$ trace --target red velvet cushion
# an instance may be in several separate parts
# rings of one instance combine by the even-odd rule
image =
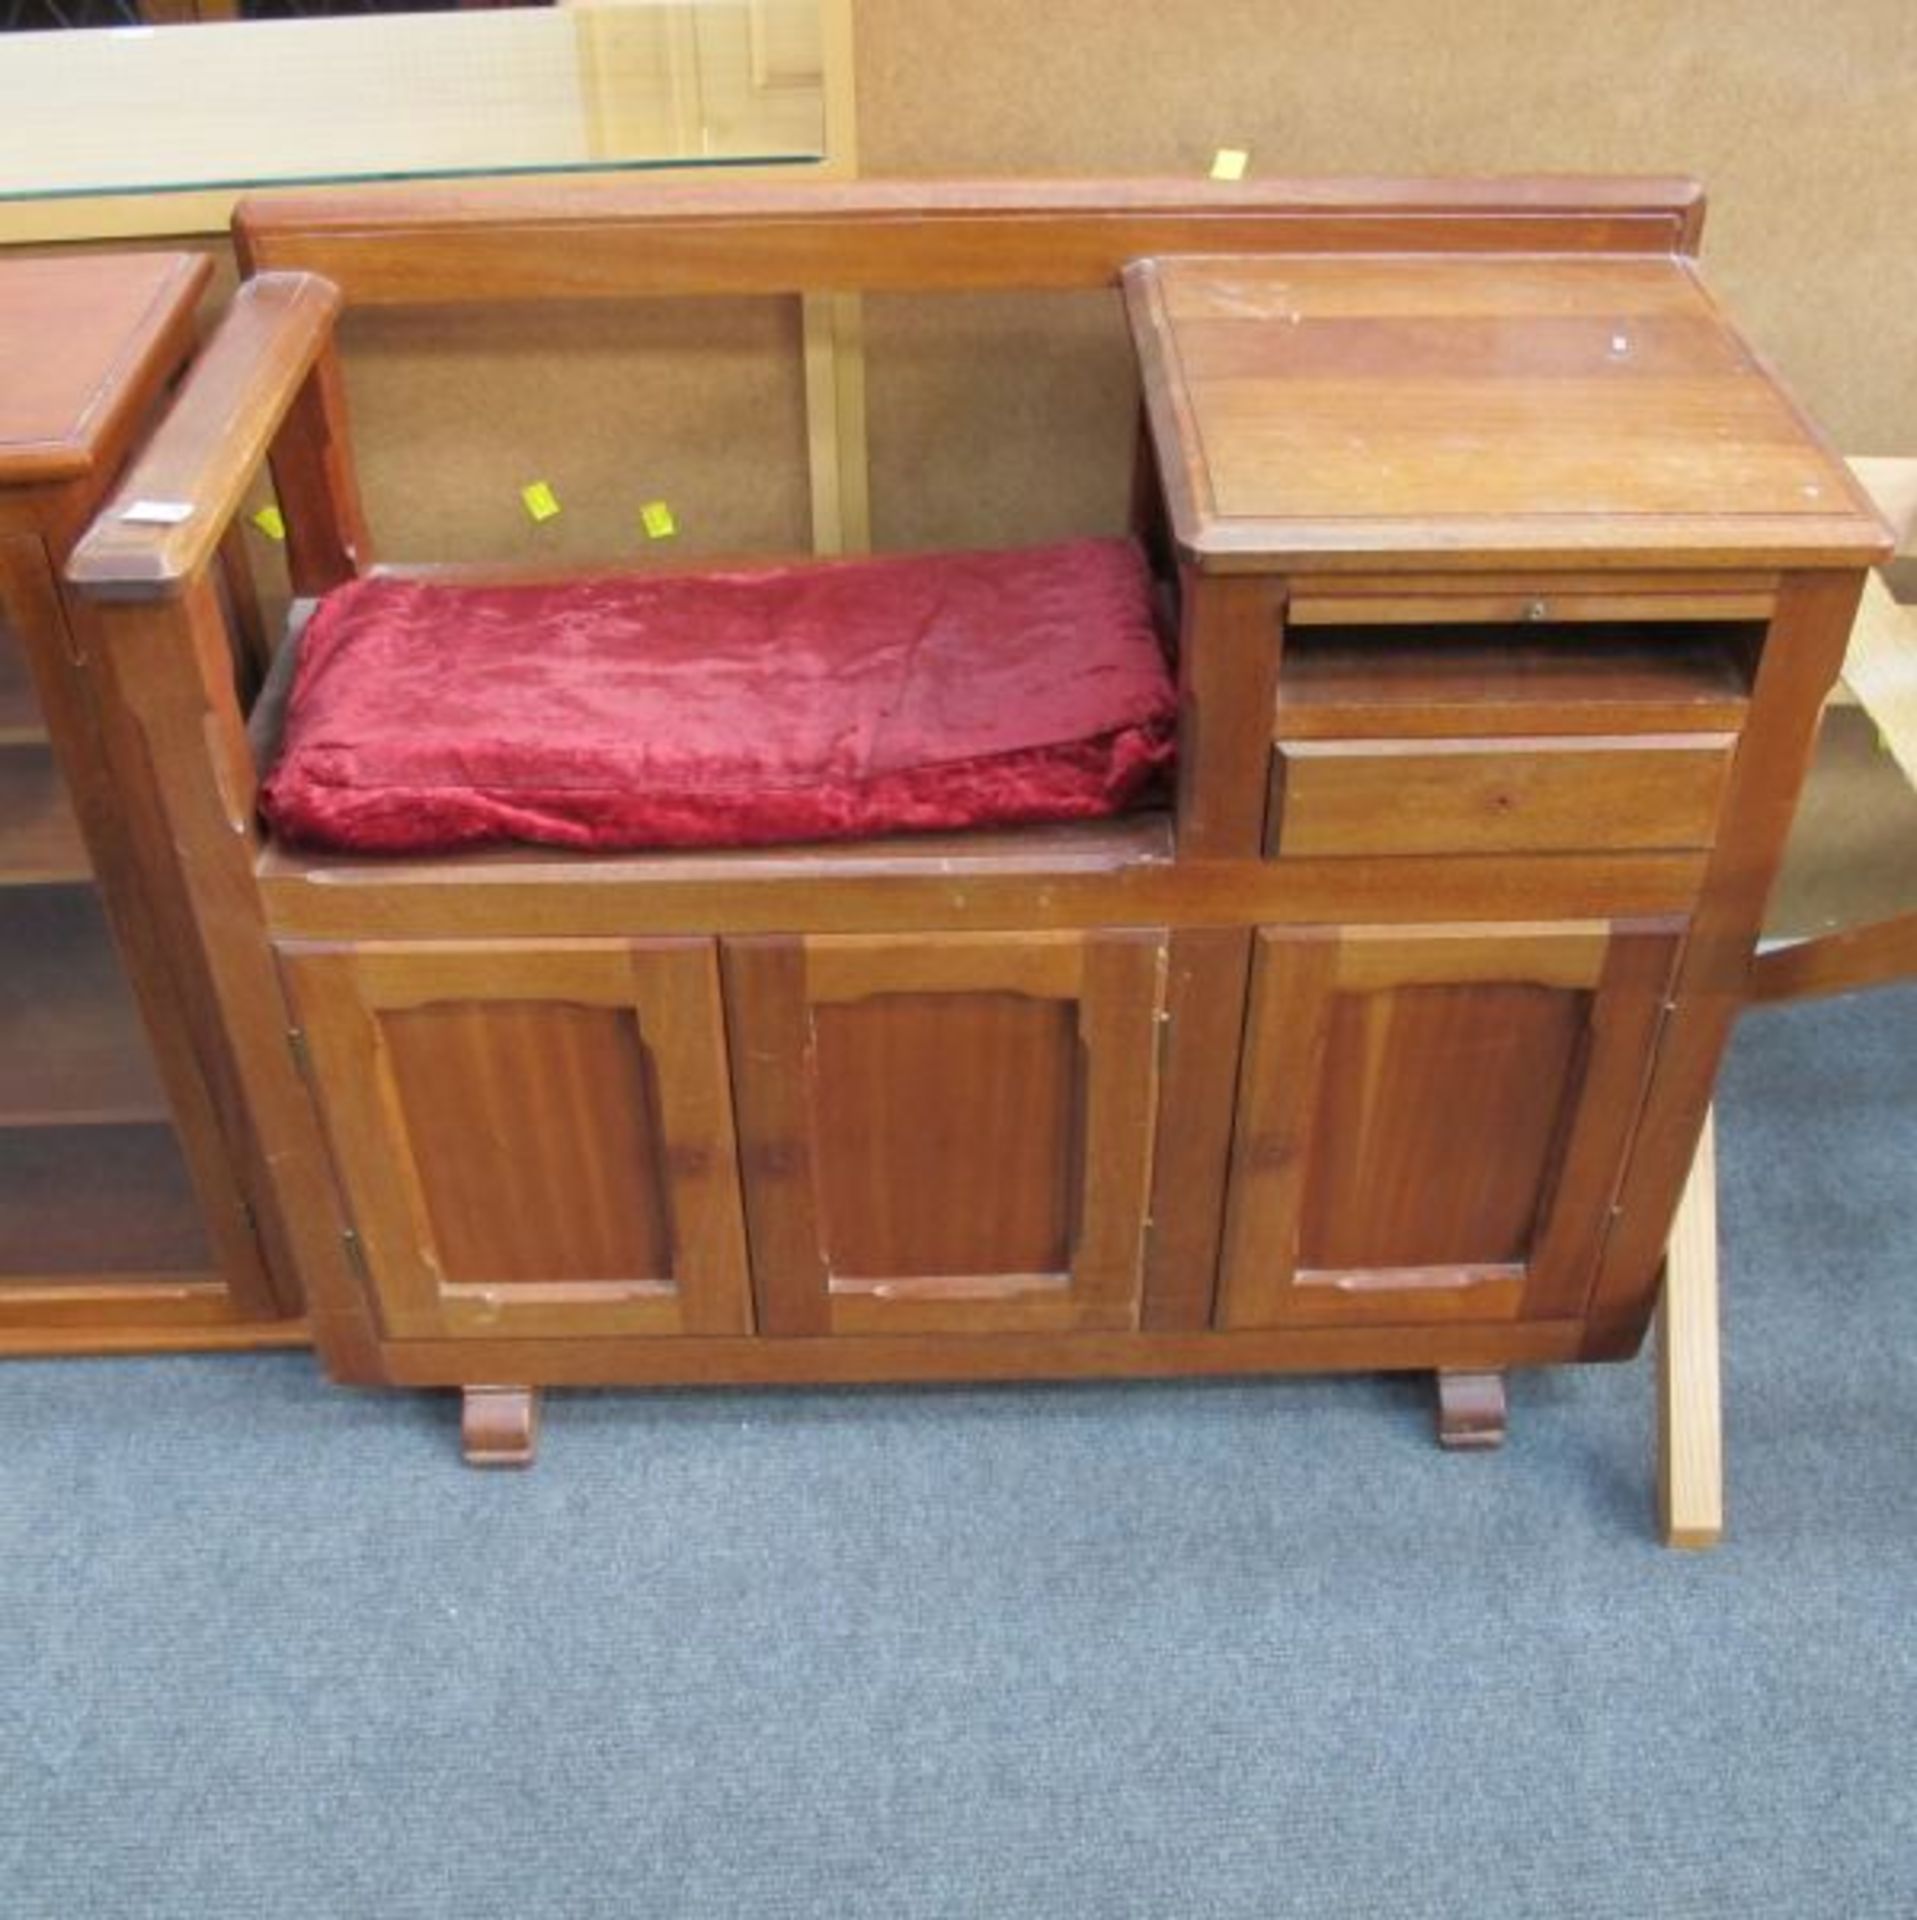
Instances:
[[[1175,693],[1153,625],[1145,564],[1129,542],[1085,540],[1011,552],[920,555],[675,575],[632,575],[533,585],[471,586],[384,577],[352,582],[322,600],[302,639],[280,756],[261,792],[265,816],[289,841],[355,851],[428,852],[505,839],[594,848],[743,844],[1086,817],[1116,812],[1172,757]]]

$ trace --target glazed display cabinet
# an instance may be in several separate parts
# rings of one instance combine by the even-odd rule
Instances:
[[[190,358],[208,262],[187,254],[11,260],[0,265],[0,743],[0,1352],[245,1344],[300,1337],[295,1304],[268,1281],[238,1155],[245,1124],[221,1089],[218,1037],[200,1026],[169,963],[167,934],[138,878],[128,822],[105,764],[83,638],[59,581],[66,558]]]

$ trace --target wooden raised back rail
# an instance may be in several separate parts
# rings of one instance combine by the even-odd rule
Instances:
[[[1127,261],[1155,253],[1360,252],[1695,253],[1703,212],[1702,191],[1688,179],[1545,179],[1195,182],[880,182],[804,187],[619,182],[603,190],[530,182],[409,190],[403,194],[307,192],[240,204],[234,224],[245,271],[304,269],[334,281],[350,305],[733,294],[1087,287],[1114,284]]]

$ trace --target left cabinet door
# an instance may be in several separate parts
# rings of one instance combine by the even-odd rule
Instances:
[[[750,1331],[750,1295],[716,960],[712,942],[692,939],[645,942],[584,941],[525,945],[381,944],[283,949],[282,959],[318,1103],[377,1312],[392,1338],[732,1334]]]

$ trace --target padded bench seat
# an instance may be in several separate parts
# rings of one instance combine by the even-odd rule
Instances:
[[[1141,552],[1126,540],[1080,540],[1012,551],[912,555],[690,573],[601,576],[542,583],[476,584],[390,574],[353,581],[322,599],[302,635],[277,758],[260,792],[266,820],[292,846],[418,855],[507,840],[592,849],[744,845],[1095,817],[1119,812],[1140,796],[1173,757],[1176,703]]]

